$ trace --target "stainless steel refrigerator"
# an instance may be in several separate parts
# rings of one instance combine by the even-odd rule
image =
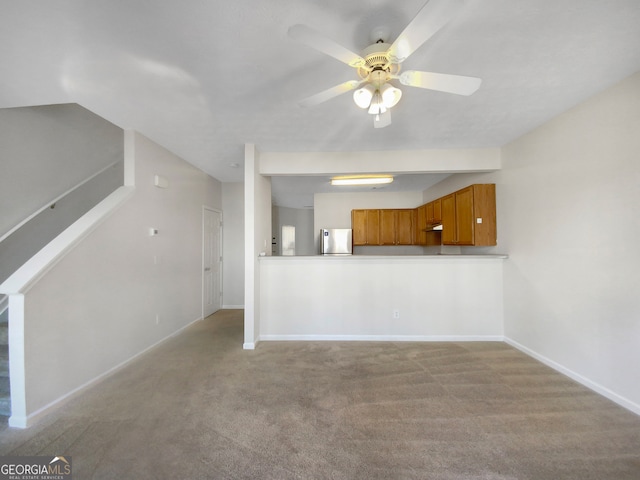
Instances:
[[[320,253],[323,255],[352,255],[352,229],[321,229],[320,234],[321,235],[320,242]]]

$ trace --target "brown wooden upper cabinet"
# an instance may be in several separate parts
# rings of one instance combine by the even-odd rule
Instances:
[[[372,209],[362,209],[358,210],[352,210],[352,238],[354,246],[375,245],[380,245],[380,210]]]
[[[416,209],[366,209],[362,210],[352,210],[353,246],[375,245],[410,245],[414,244],[415,228],[415,221]]]
[[[414,245],[414,235],[416,219],[416,209],[382,209],[380,212],[380,245]]]
[[[420,206],[416,208],[416,227],[415,244],[425,246],[435,246],[441,244],[441,231],[433,231],[433,226],[441,224],[442,218],[441,198]]]
[[[418,245],[429,246],[438,245],[483,246],[495,246],[497,242],[495,184],[475,184],[413,209],[370,209],[352,210],[353,246],[374,245]],[[433,226],[442,224],[442,231],[434,231]]]
[[[438,199],[433,201],[426,204],[426,223],[429,227],[431,225],[440,224],[442,220],[442,216],[441,199]]]
[[[442,244],[447,245],[474,246],[495,246],[497,242],[496,221],[495,184],[475,184],[441,198],[442,218]]]
[[[420,245],[427,245],[427,234],[426,230],[427,226],[427,205],[425,204],[420,206],[416,210],[416,217],[415,240],[415,244]]]

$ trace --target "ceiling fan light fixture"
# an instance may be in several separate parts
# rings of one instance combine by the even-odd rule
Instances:
[[[402,91],[399,89],[388,83],[386,83],[381,87],[380,92],[384,106],[388,108],[391,108],[396,105],[399,101],[402,95]]]
[[[374,95],[374,87],[369,84],[362,88],[355,90],[353,96],[354,101],[359,108],[365,109],[369,107],[371,103],[372,99]]]
[[[393,176],[389,175],[357,175],[353,176],[343,176],[333,177],[331,180],[331,185],[336,186],[349,186],[368,185],[387,184],[393,182]]]

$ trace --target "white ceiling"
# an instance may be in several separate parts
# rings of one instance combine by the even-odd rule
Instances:
[[[355,106],[349,93],[307,110],[296,102],[341,82],[357,78],[352,68],[287,37],[288,26],[303,22],[357,53],[369,44],[370,31],[381,24],[389,28],[393,40],[423,6],[425,0],[275,0],[269,1],[247,0],[117,0],[97,2],[82,0],[0,1],[0,108],[76,102],[123,128],[135,129],[223,182],[243,181],[244,143],[255,143],[260,151],[359,151],[501,146],[640,69],[640,0],[468,0],[458,16],[412,55],[402,68],[482,77],[481,89],[469,98],[403,86],[403,98],[393,110],[393,125],[383,129],[373,129],[370,116]]]

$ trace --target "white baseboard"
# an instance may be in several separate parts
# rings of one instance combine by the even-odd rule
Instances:
[[[398,342],[459,342],[482,341],[496,341],[500,342],[504,341],[504,337],[500,335],[430,335],[426,336],[420,335],[260,335],[260,341],[375,341]]]
[[[565,375],[590,389],[638,415],[640,415],[640,405],[583,376],[532,350],[509,338],[505,337],[504,341],[508,344],[555,370]]]
[[[251,342],[245,342],[243,345],[243,349],[246,350],[255,350],[256,344],[257,343]]]
[[[244,305],[224,305],[223,304],[222,309],[244,309]]]
[[[67,393],[34,412],[26,416],[19,416],[13,415],[9,417],[8,424],[10,427],[23,428],[27,428],[35,424],[41,418],[47,414],[52,410],[59,407],[79,394],[96,385],[108,377],[129,364],[137,358],[182,332],[191,325],[203,319],[200,317],[192,321],[126,360],[113,367],[101,374]]]

